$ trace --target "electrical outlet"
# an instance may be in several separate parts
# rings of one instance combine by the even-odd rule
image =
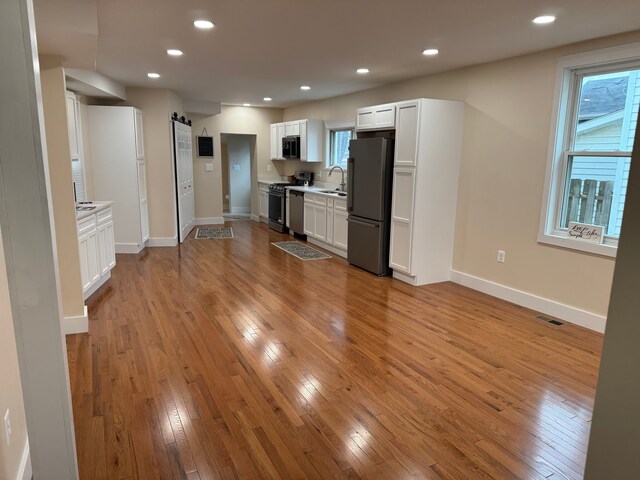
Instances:
[[[506,252],[503,250],[498,250],[497,257],[497,261],[500,263],[505,263],[506,257]]]
[[[272,165],[267,165],[267,171],[271,171],[272,169]]]
[[[205,166],[205,170],[206,172],[210,172],[213,171],[213,164],[211,163],[206,163]]]
[[[6,440],[8,446],[10,446],[11,442],[12,432],[10,418],[10,412],[8,408],[4,416],[4,421]]]

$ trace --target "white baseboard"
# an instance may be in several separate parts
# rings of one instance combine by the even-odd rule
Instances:
[[[606,322],[606,317],[545,298],[541,297],[461,272],[451,270],[451,281],[498,298],[520,305],[586,328],[599,332],[604,333]]]
[[[178,241],[177,237],[159,237],[157,238],[150,238],[148,241],[148,247],[173,247],[177,245]]]
[[[224,217],[206,217],[202,218],[196,218],[195,220],[195,224],[198,225],[222,224],[224,224]]]
[[[33,473],[31,464],[30,459],[30,451],[28,439],[24,448],[19,470],[17,475],[16,480],[32,480]]]
[[[261,221],[259,215],[253,214],[251,214],[251,217],[250,217],[252,221],[259,222]]]
[[[62,329],[65,335],[81,333],[85,333],[88,332],[88,310],[86,305],[84,305],[84,315],[80,316],[70,317],[64,317],[63,322]]]
[[[230,209],[230,213],[233,214],[240,214],[251,213],[251,208],[249,207],[231,207]]]
[[[115,253],[120,254],[137,254],[145,248],[145,244],[115,243]]]

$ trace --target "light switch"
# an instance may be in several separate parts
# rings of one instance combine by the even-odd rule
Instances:
[[[233,164],[233,171],[240,171],[240,165],[238,164]]]
[[[213,171],[213,164],[211,163],[206,163],[205,166],[205,171],[209,172]]]

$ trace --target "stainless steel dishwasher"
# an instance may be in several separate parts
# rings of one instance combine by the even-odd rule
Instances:
[[[289,191],[289,214],[290,216],[289,227],[292,232],[302,235],[304,235],[304,192],[291,189]]]

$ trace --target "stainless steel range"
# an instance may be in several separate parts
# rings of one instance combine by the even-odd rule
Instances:
[[[294,182],[288,183],[274,183],[269,185],[269,220],[268,224],[270,228],[279,232],[287,232],[286,221],[286,187],[292,186],[313,185],[314,172],[296,172]]]

